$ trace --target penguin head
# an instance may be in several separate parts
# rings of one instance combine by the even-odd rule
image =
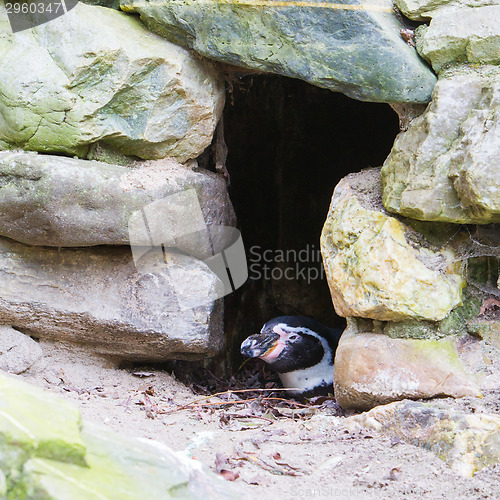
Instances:
[[[309,318],[298,316],[282,316],[272,319],[263,326],[260,333],[247,338],[241,345],[241,353],[248,357],[257,357],[268,363],[273,370],[279,373],[286,373],[311,367],[317,365],[325,358],[325,354],[331,356],[331,351],[323,330],[329,330],[328,328]]]

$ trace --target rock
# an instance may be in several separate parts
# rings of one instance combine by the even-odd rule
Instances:
[[[30,368],[42,355],[42,350],[38,343],[29,337],[8,326],[0,326],[0,370],[15,374],[19,374]]]
[[[200,499],[232,499],[241,498],[233,487],[229,486],[225,480],[202,467],[199,463],[192,459],[185,458],[158,442],[144,439],[132,439],[103,429],[99,426],[86,424],[82,433],[87,449],[86,459],[88,468],[52,460],[33,458],[26,462],[23,471],[35,486],[35,491],[43,491],[47,498],[54,498],[58,500],[88,500],[90,491],[99,499],[136,500],[142,498],[150,500],[167,500],[171,498]]]
[[[213,355],[220,349],[223,339],[222,302],[214,300],[223,296],[223,284],[204,262],[180,253],[152,251],[141,258],[136,268],[129,247],[97,247],[82,249],[58,249],[46,247],[31,247],[0,237],[0,281],[2,288],[0,299],[0,323],[9,324],[22,331],[39,338],[71,342],[86,346],[97,354],[138,361],[160,361],[170,359],[198,359]]]
[[[426,59],[430,61],[434,70],[439,73],[443,67],[456,61],[472,64],[500,64],[500,29],[498,25],[498,19],[500,19],[500,5],[474,8],[455,8],[443,9],[434,14],[430,25],[419,27],[416,32],[417,51]]]
[[[479,319],[479,318],[475,320],[468,323],[468,331],[477,335],[481,338],[485,340],[490,344],[500,349],[500,320],[493,320]]]
[[[500,90],[500,68],[495,66],[484,66],[479,68],[459,67],[442,73],[433,93],[433,100],[424,114],[414,119],[410,124],[407,131],[398,135],[391,152],[382,168],[383,202],[388,211],[421,220],[474,224],[485,224],[500,221],[500,133],[500,101],[498,97]]]
[[[486,6],[499,4],[497,0],[395,0],[396,5],[406,17],[415,20],[425,20],[435,16],[435,14],[450,7],[454,7],[461,8]]]
[[[469,373],[473,373],[480,386],[481,391],[500,391],[500,343],[497,336],[496,344],[493,338],[488,337],[486,332],[484,340],[472,335],[459,336],[455,341],[455,344],[460,361]],[[497,328],[497,335],[499,332]]]
[[[188,214],[195,218],[199,209],[207,225],[233,226],[235,222],[234,212],[227,192],[225,181],[215,174],[198,168],[194,161],[189,167],[178,164],[174,159],[138,162],[134,169],[98,162],[31,153],[5,151],[0,153],[0,235],[28,244],[63,247],[72,247],[98,245],[130,245],[129,222],[133,214],[160,200],[165,200],[171,195],[191,189],[195,190],[199,202],[197,206],[190,207]]]
[[[468,414],[449,409],[444,405],[436,402],[426,403],[407,401],[402,401],[378,407],[360,415],[351,416],[347,420],[347,426],[351,429],[372,429],[384,434],[396,437],[404,441],[430,450],[443,460],[455,471],[464,476],[470,476],[487,466],[500,462],[500,419],[498,415],[480,413]]]
[[[36,457],[43,458],[81,465],[85,465],[85,446],[80,434],[81,422],[79,411],[71,405],[60,399],[16,379],[2,374],[0,378],[0,398],[2,405],[0,416],[0,460],[1,468],[7,478],[7,483],[14,482],[20,479],[13,471],[21,469],[24,462],[30,457]],[[14,494],[7,498],[20,498]]]
[[[79,0],[86,4],[91,5],[96,5],[104,7],[112,8],[118,10],[120,10],[120,1],[118,0]]]
[[[368,409],[378,405],[407,398],[416,399],[444,396],[460,397],[467,396],[480,396],[481,392],[475,377],[466,371],[458,356],[455,341],[451,339],[433,340],[393,339],[379,333],[356,333],[351,321],[351,326],[344,331],[336,353],[335,361],[334,390],[336,399],[342,408]]]
[[[123,154],[155,159],[171,156],[182,162],[198,156],[209,145],[224,102],[224,86],[210,64],[195,58],[187,51],[146,30],[138,20],[115,10],[80,3],[64,16],[32,29],[12,34],[3,3],[0,7],[0,107],[3,119],[0,123],[0,149],[20,149],[60,153],[85,157],[91,145],[99,141],[120,149]]]
[[[328,1],[319,4],[295,2],[276,2],[276,6],[251,2],[203,2],[188,0],[182,2],[130,0],[122,0],[121,9],[127,12],[137,12],[149,28],[173,42],[188,48],[208,58],[261,72],[268,72],[304,80],[320,87],[342,92],[350,97],[364,101],[425,103],[429,101],[435,78],[414,50],[401,38],[399,30],[404,26],[394,14],[390,0],[367,0],[362,6],[351,0],[339,7],[338,2]]]
[[[35,387],[6,376],[0,376],[0,396],[3,408],[0,414],[0,450],[2,471],[5,477],[4,492],[5,497],[20,500],[52,499],[57,500],[119,499],[130,500],[145,498],[152,500],[166,500],[172,498],[194,499],[198,498],[217,499],[239,498],[235,489],[221,478],[205,469],[195,460],[185,458],[160,443],[151,440],[124,437],[102,428],[101,424],[85,424],[82,431],[80,413],[76,408],[62,400]]]
[[[386,322],[383,327],[382,331],[386,335],[393,338],[434,339],[439,339],[451,335],[463,335],[469,333],[468,324],[478,316],[480,309],[480,302],[470,290],[467,286],[462,292],[462,305],[455,308],[442,320],[437,322],[417,320],[411,320],[395,322]]]
[[[446,238],[438,244],[433,244],[401,221],[387,214],[381,204],[379,169],[372,169],[348,175],[336,186],[321,237],[321,249],[326,275],[335,309],[338,314],[345,317],[356,316],[386,321],[399,321],[413,319],[442,320],[455,307],[461,303],[461,292],[464,282],[460,269],[461,265],[451,249],[446,247]]]

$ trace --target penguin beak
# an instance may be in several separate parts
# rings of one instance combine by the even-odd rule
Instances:
[[[241,345],[241,353],[248,357],[264,357],[270,354],[278,345],[280,339],[279,335],[271,331],[270,333],[253,335],[247,338]]]

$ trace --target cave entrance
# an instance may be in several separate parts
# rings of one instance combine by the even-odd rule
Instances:
[[[235,209],[246,250],[249,267],[249,280],[238,290],[226,298],[225,317],[229,357],[234,359],[242,338],[259,331],[263,323],[278,315],[308,315],[331,326],[343,327],[346,321],[335,314],[321,263],[319,240],[334,187],[346,174],[370,167],[381,166],[389,153],[399,129],[398,115],[386,104],[360,102],[338,93],[312,86],[302,81],[274,76],[260,75],[241,78],[228,93],[224,114],[224,131],[228,154],[226,165],[230,176],[230,195]]]

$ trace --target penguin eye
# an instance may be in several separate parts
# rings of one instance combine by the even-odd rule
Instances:
[[[293,342],[299,339],[299,335],[297,334],[292,334],[288,337],[288,341],[289,340]]]

